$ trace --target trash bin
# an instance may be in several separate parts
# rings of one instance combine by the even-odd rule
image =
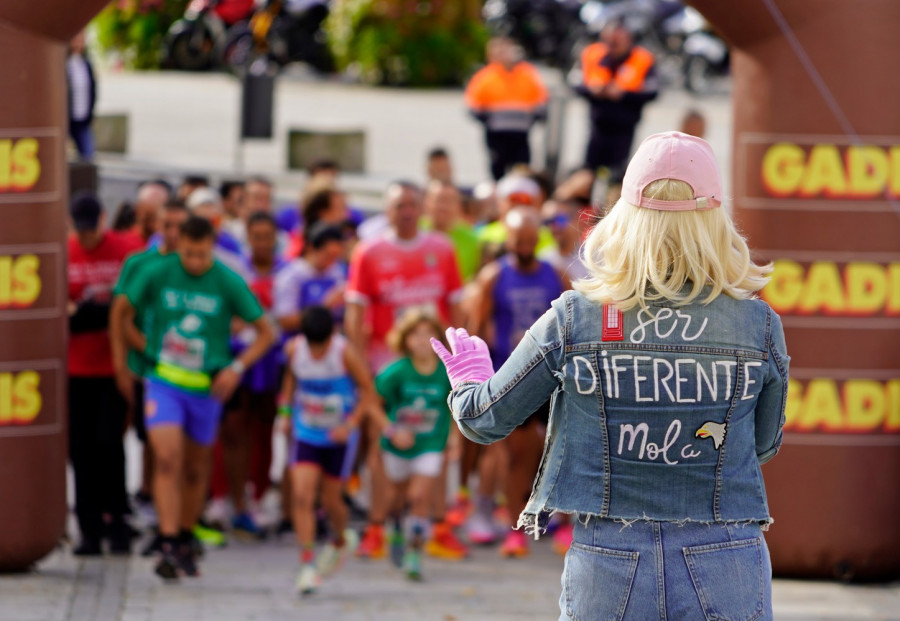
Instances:
[[[273,135],[273,123],[274,91],[276,71],[272,65],[261,59],[252,64],[249,70],[242,79],[241,138],[246,139],[271,139]]]

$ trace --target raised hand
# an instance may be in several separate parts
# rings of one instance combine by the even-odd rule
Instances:
[[[487,345],[482,339],[476,336],[470,336],[464,328],[447,328],[446,335],[451,351],[447,350],[437,339],[431,338],[431,344],[433,349],[445,365],[452,387],[456,388],[462,382],[471,381],[480,383],[485,381],[493,375],[494,371]]]

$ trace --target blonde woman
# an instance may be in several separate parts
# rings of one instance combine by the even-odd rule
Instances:
[[[753,264],[745,242],[722,207],[722,190],[718,166],[707,142],[675,131],[648,137],[640,146],[625,173],[622,198],[588,236],[583,253],[589,276],[573,284],[528,331],[507,362],[494,374],[484,342],[462,330],[447,330],[450,352],[435,343],[453,385],[449,403],[463,435],[486,444],[504,438],[548,398],[552,398],[548,437],[533,493],[517,525],[538,537],[552,512],[575,514],[574,544],[566,555],[559,619],[771,619],[771,567],[763,532],[771,522],[760,466],[775,455],[781,443],[789,365],[780,318],[755,295],[766,283],[770,267]]]

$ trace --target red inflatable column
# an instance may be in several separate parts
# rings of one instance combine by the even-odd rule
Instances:
[[[900,44],[896,34],[900,4],[892,0],[872,0],[864,5],[840,0],[744,0],[740,2],[690,0],[733,43],[734,119],[734,213],[759,259],[775,261],[775,273],[762,295],[782,317],[792,361],[783,452],[763,469],[774,523],[767,537],[776,574],[821,577],[884,579],[900,576],[900,344],[900,115],[896,109],[900,96]]]
[[[100,0],[69,0],[54,2],[34,2],[30,0],[4,0],[0,5],[0,141],[0,359],[0,571],[22,571],[52,550],[62,536],[66,515],[65,466],[67,457],[66,414],[66,254],[65,250],[67,187],[65,148],[67,136],[65,65],[66,42],[104,2]]]

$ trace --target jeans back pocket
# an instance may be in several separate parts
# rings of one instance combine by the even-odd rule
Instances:
[[[704,545],[687,547],[682,551],[707,621],[753,621],[761,618],[767,609],[764,599],[763,555],[761,548],[761,539],[757,538]]]
[[[623,618],[630,594],[639,558],[639,552],[613,550],[574,542],[566,556],[563,580],[565,607],[565,613],[568,618],[577,621],[590,620],[619,621]]]

